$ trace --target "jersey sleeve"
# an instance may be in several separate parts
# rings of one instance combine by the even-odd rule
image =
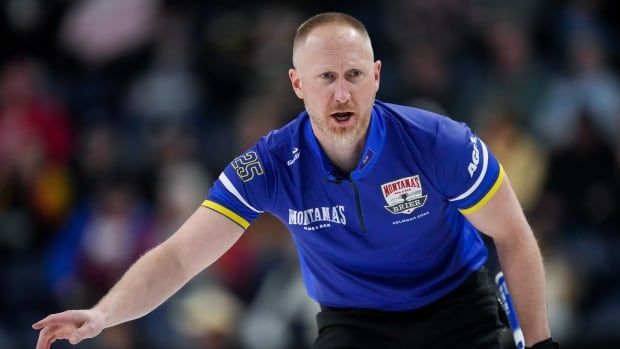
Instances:
[[[438,163],[437,168],[437,177],[447,199],[455,205],[462,214],[469,214],[475,212],[487,203],[499,188],[505,176],[504,170],[482,140],[473,133],[465,124],[446,118],[440,123],[437,133],[436,158]]]
[[[270,188],[273,183],[270,179],[274,176],[268,161],[268,154],[260,152],[260,142],[242,154],[232,160],[215,181],[202,205],[225,216],[245,229],[268,207]]]

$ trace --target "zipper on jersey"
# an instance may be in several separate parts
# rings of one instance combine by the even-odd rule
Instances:
[[[363,221],[362,210],[359,196],[359,192],[356,184],[353,179],[349,176],[350,177],[340,177],[331,175],[328,179],[328,183],[329,182],[337,184],[341,184],[343,180],[348,181],[351,185],[353,191],[356,208],[357,215],[358,219],[358,223],[360,227],[362,233],[366,233],[366,228],[364,220]]]
[[[359,196],[359,192],[356,184],[354,180],[349,176],[349,178],[348,178],[354,193],[354,197],[357,211],[358,222],[360,226],[361,230],[362,233],[366,233],[366,227],[363,218],[361,205]]]

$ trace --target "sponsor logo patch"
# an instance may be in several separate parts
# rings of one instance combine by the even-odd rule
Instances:
[[[287,165],[289,166],[293,165],[296,161],[298,158],[299,160],[300,154],[299,149],[296,147],[295,146],[292,150],[292,152],[293,158],[287,161]]]
[[[330,228],[332,224],[346,225],[345,205],[337,205],[329,207],[325,206],[312,208],[303,210],[297,210],[289,209],[289,214],[288,225],[298,225],[303,226],[303,229],[311,231],[326,228]]]
[[[391,214],[411,214],[414,210],[423,206],[427,199],[427,195],[423,195],[421,183],[418,175],[414,175],[416,176],[404,177],[391,182],[382,184],[381,189],[382,194],[388,205],[384,206]]]

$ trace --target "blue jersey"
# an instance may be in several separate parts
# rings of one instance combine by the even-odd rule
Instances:
[[[342,175],[330,162],[313,133],[308,115],[305,111],[287,125],[265,136],[246,152],[232,161],[217,179],[203,205],[221,213],[245,228],[263,211],[271,212],[288,227],[298,251],[302,274],[309,295],[321,304],[334,307],[363,308],[393,311],[413,310],[434,301],[456,288],[473,272],[485,264],[487,252],[478,232],[465,218],[463,213],[474,212],[491,198],[502,182],[504,171],[482,141],[464,124],[423,110],[376,101],[373,107],[367,139],[357,166],[350,174]]]

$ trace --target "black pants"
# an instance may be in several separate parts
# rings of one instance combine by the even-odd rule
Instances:
[[[460,286],[449,294],[427,306],[412,311],[400,312],[391,312],[363,309],[353,309],[333,308],[322,306],[317,318],[319,334],[314,344],[313,349],[342,349],[346,348],[373,349],[407,348],[416,349],[420,348],[447,349],[463,348],[472,349],[515,349],[510,330],[500,318],[500,307],[494,286],[485,267],[473,274]]]

